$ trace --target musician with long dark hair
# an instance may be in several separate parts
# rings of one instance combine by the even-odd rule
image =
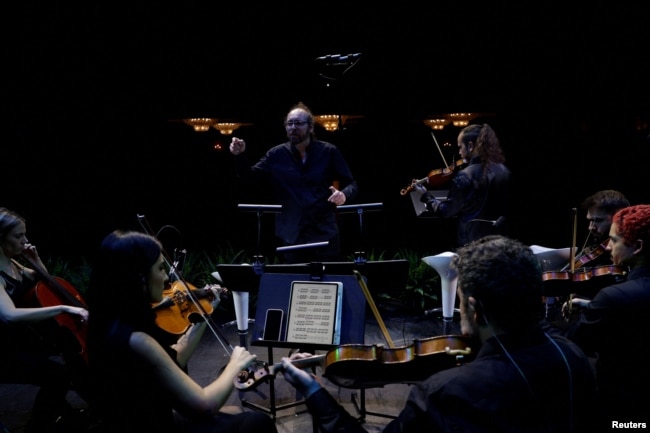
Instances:
[[[472,124],[463,128],[457,136],[457,143],[461,158],[467,162],[467,166],[456,173],[451,182],[447,198],[443,200],[437,199],[421,185],[414,185],[414,190],[422,194],[421,200],[433,214],[445,218],[457,218],[457,229],[456,246],[460,247],[483,236],[494,234],[508,235],[510,225],[511,173],[505,164],[505,158],[499,139],[489,124]]]
[[[109,234],[102,242],[92,268],[89,292],[90,325],[88,343],[91,384],[91,407],[106,432],[134,433],[142,431],[142,426],[157,433],[226,433],[230,432],[253,433],[276,433],[275,423],[268,415],[258,412],[225,413],[224,406],[234,387],[233,380],[241,370],[249,366],[257,357],[242,347],[234,347],[227,364],[220,373],[215,364],[215,380],[203,387],[188,374],[188,363],[207,327],[205,321],[194,324],[172,343],[168,333],[156,324],[156,314],[151,305],[161,303],[169,277],[160,242],[152,236],[144,233],[118,230]]]

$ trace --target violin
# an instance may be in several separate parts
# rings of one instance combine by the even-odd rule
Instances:
[[[443,187],[450,182],[457,169],[466,163],[465,159],[460,159],[449,166],[430,171],[427,177],[418,180],[414,180],[410,185],[400,190],[400,194],[403,196],[414,190],[417,185],[423,185],[430,189],[439,187]]]
[[[591,268],[586,267],[578,268],[574,272],[568,271],[547,271],[542,273],[542,279],[545,285],[544,289],[547,295],[552,296],[563,296],[570,295],[576,292],[585,293],[593,293],[603,287],[613,284],[622,278],[626,278],[627,272],[625,268],[615,265],[604,265]]]
[[[177,278],[168,290],[163,291],[163,294],[171,292],[172,296],[168,296],[156,305],[151,306],[156,312],[156,321],[162,329],[172,333],[181,334],[186,331],[196,318],[202,318],[226,352],[230,355],[233,348],[211,317],[213,310],[211,299],[214,295],[210,292],[200,291],[195,288],[191,289],[191,285],[184,280],[176,262],[173,264],[163,249],[162,254],[165,262],[170,269],[170,274]],[[138,220],[145,233],[154,236],[150,226],[143,215],[138,215]]]
[[[326,354],[293,360],[292,364],[299,368],[318,366],[324,370],[323,376],[338,386],[356,389],[382,386],[393,383],[416,383],[439,371],[456,366],[473,358],[474,352],[471,347],[469,337],[456,335],[444,335],[421,339],[415,339],[410,345],[401,347],[386,347],[382,345],[346,344],[329,350]],[[240,391],[250,391],[282,370],[282,362],[271,365],[265,364],[255,371],[242,370],[234,380],[234,386]]]
[[[170,284],[170,286],[163,291],[163,299],[159,303],[151,305],[156,314],[156,324],[164,330],[170,333],[179,335],[185,333],[192,324],[203,320],[204,315],[210,315],[213,311],[212,303],[215,298],[214,292],[208,287],[198,289],[190,283],[177,280]]]
[[[583,267],[595,260],[599,257],[606,252],[607,243],[605,241],[604,243],[585,248],[582,253],[575,257],[573,264],[574,269]],[[571,263],[569,263],[561,270],[565,270],[571,266]]]
[[[542,273],[542,280],[545,281],[556,280],[560,281],[583,282],[589,281],[594,278],[605,276],[625,276],[627,272],[623,267],[612,265],[604,265],[591,268],[580,268],[574,272],[566,271],[547,271]]]

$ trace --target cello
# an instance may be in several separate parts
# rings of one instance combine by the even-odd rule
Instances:
[[[35,298],[38,304],[42,307],[47,307],[61,305],[69,305],[86,309],[88,308],[86,302],[78,291],[67,281],[62,278],[52,276],[38,263],[23,254],[22,257],[37,274],[40,278],[31,291],[27,296],[31,298]],[[77,316],[69,314],[60,314],[55,317],[56,322],[62,327],[71,332],[78,344],[77,352],[87,363],[87,341],[88,323]]]

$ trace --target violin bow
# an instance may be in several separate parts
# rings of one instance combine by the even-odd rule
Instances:
[[[439,144],[437,140],[433,131],[431,131],[431,135],[444,163],[447,168],[449,167],[449,165],[446,160]]]
[[[162,251],[163,258],[170,271],[182,284],[184,288],[185,294],[192,302],[200,313],[201,316],[217,339],[227,354],[230,355],[233,348],[224,335],[219,330],[216,324],[211,319],[199,301],[192,292],[178,267],[176,262],[172,263],[164,249]],[[144,215],[139,215],[138,213],[137,218],[144,232],[157,238],[153,233],[154,233]]]
[[[577,209],[572,207],[573,220],[572,241],[570,253],[571,269],[570,268],[571,273],[575,273],[575,260],[576,252],[575,252],[577,240]]]
[[[575,270],[575,258],[576,254],[575,251],[576,247],[577,231],[577,208],[572,208],[573,219],[572,240],[571,248],[570,253],[570,274],[574,276]],[[565,319],[568,321],[570,320],[570,316],[572,309],[572,303],[575,293],[569,293],[569,299],[567,300],[568,310],[569,313]]]

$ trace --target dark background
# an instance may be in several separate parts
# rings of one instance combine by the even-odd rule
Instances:
[[[584,8],[535,3],[484,2],[479,4],[402,1],[390,6],[362,5],[357,2],[264,2],[210,3],[191,2],[126,4],[90,1],[79,5],[27,1],[14,5],[14,12],[3,14],[2,147],[3,205],[19,212],[28,219],[28,236],[43,254],[86,255],[113,228],[139,228],[136,215],[145,215],[154,231],[167,225],[168,248],[213,249],[229,244],[253,254],[256,250],[257,215],[237,210],[237,203],[261,202],[269,198],[261,191],[242,191],[234,176],[228,138],[215,130],[198,134],[179,119],[206,116],[249,123],[233,135],[246,139],[253,158],[284,139],[283,117],[293,104],[302,100],[317,114],[340,113],[361,116],[334,133],[318,130],[319,137],[337,144],[345,154],[362,190],[357,203],[382,203],[381,211],[364,213],[362,234],[357,213],[341,214],[345,250],[390,251],[411,247],[426,256],[448,250],[453,234],[449,221],[415,217],[409,198],[398,194],[413,178],[421,178],[443,165],[428,128],[421,121],[438,113],[473,112],[486,114],[473,121],[488,121],[498,133],[516,182],[515,236],[527,243],[560,248],[571,244],[572,208],[598,189],[620,189],[635,203],[650,202],[646,173],[649,150],[648,7],[598,1]],[[318,56],[361,53],[361,60],[348,71],[314,61]],[[458,127],[449,126],[435,135],[453,160]],[[264,255],[273,254],[272,216],[262,215]],[[578,238],[584,238],[586,227],[581,214]]]

